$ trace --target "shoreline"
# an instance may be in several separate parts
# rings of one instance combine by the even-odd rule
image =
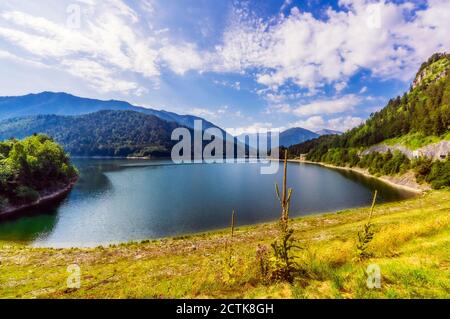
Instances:
[[[39,197],[39,199],[34,202],[17,206],[12,206],[0,213],[0,217],[8,217],[12,215],[28,209],[34,208],[48,203],[53,201],[59,199],[69,193],[78,180],[78,177],[71,181],[63,188],[50,193]]]
[[[321,162],[316,162],[304,160],[294,159],[288,159],[288,162],[297,163],[303,163],[310,164],[319,165],[323,167],[342,170],[354,172],[362,175],[369,178],[374,178],[379,180],[393,187],[402,189],[414,193],[421,194],[432,189],[427,185],[421,185],[416,182],[414,177],[411,172],[409,172],[401,176],[382,176],[378,177],[373,175],[368,172],[368,170],[356,167],[347,167],[337,166]],[[72,158],[81,159],[114,159],[137,160],[149,160],[168,159],[166,158],[134,157],[119,157],[85,156],[87,157],[80,156],[76,156]],[[282,160],[273,158],[269,158],[268,161],[282,161]],[[398,180],[399,177],[403,179]]]
[[[366,170],[359,168],[345,167],[337,166],[320,162],[307,161],[303,160],[293,159],[289,159],[288,162],[299,163],[303,163],[317,165],[324,167],[354,172],[362,175],[369,178],[374,178],[379,180],[393,187],[399,188],[408,191],[413,192],[417,194],[421,194],[432,189],[428,186],[423,186],[417,183],[408,172],[402,176],[406,179],[400,180],[397,179],[393,176],[382,176],[378,177],[371,174]]]
[[[255,266],[255,250],[261,247],[271,253],[270,244],[277,238],[279,230],[276,222],[236,227],[233,240],[233,254],[243,270],[234,272],[235,280],[231,289],[226,287],[221,275],[225,273],[222,260],[227,256],[225,248],[230,238],[229,228],[211,232],[182,236],[88,248],[67,248],[35,247],[6,240],[0,243],[4,284],[0,290],[0,298],[117,298],[213,298],[218,296],[231,299],[260,298],[298,298],[297,291],[289,284],[281,285],[276,281],[262,281],[259,268]],[[371,243],[372,256],[363,263],[368,264],[374,263],[383,265],[383,274],[390,279],[388,288],[373,290],[360,290],[367,278],[361,275],[361,262],[355,259],[356,234],[367,220],[369,209],[363,207],[317,216],[309,216],[291,220],[296,237],[303,249],[295,253],[306,269],[317,276],[302,275],[302,298],[336,298],[336,288],[330,284],[338,278],[348,283],[340,288],[340,298],[376,298],[447,297],[449,292],[444,289],[448,279],[446,271],[448,254],[446,250],[448,219],[450,208],[450,191],[430,191],[425,195],[398,202],[384,203],[376,206],[373,221],[377,226],[377,234]],[[405,273],[411,278],[411,261],[421,260],[424,256],[429,256],[435,262],[414,264],[413,270],[424,272],[430,285],[425,287],[421,284],[405,286]],[[79,289],[67,289],[67,266],[75,262],[82,266],[82,284]],[[146,280],[136,280],[141,274],[147,274]],[[403,294],[393,296],[392,291]],[[319,263],[307,263],[315,260]]]

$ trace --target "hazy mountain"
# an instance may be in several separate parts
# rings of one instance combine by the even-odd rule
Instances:
[[[328,129],[323,129],[321,130],[315,132],[315,133],[321,136],[326,135],[340,135],[344,133],[339,131]]]
[[[291,128],[287,130],[282,132],[280,135],[280,145],[283,146],[288,147],[292,145],[300,143],[319,137],[319,134],[313,132],[309,130],[302,128],[298,127],[296,128]]]
[[[279,145],[282,146],[288,147],[292,145],[300,143],[319,137],[319,134],[313,132],[303,128],[292,128],[287,130],[280,133],[279,136]],[[256,140],[257,134],[253,133],[248,134],[244,133],[237,137],[239,141],[243,143],[248,142],[250,146],[256,148],[257,146],[257,142],[253,142]],[[268,134],[268,137],[264,136],[268,141],[269,147],[271,144],[271,135]],[[250,137],[254,141],[246,140],[246,136]]]
[[[185,127],[193,128],[194,124],[194,120],[202,120],[204,129],[217,126],[199,117],[190,115],[180,115],[175,113],[136,106],[124,101],[112,100],[106,101],[79,97],[66,93],[43,92],[36,94],[30,94],[22,96],[0,97],[0,120],[27,116],[40,115],[79,115],[91,113],[103,110],[122,110],[135,111],[155,116],[166,121],[175,122]]]

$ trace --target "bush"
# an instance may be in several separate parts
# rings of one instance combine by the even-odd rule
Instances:
[[[41,134],[37,134],[21,140],[12,139],[0,143],[0,196],[7,199],[10,204],[22,204],[35,201],[39,198],[39,193],[43,191],[51,191],[61,187],[78,175],[76,168],[71,164],[68,156],[64,151],[61,146],[54,142],[50,137]]]
[[[295,260],[295,257],[293,253],[295,249],[300,249],[294,236],[294,231],[290,224],[290,219],[289,215],[290,211],[290,202],[292,193],[292,189],[287,189],[286,185],[287,177],[287,150],[285,153],[283,183],[282,193],[280,195],[278,184],[276,184],[276,193],[282,209],[280,220],[278,224],[279,226],[279,233],[278,237],[271,245],[273,251],[273,255],[270,259],[272,272],[271,273],[271,278],[275,280],[282,280],[292,282],[294,278],[295,273],[298,269],[298,266]]]
[[[368,246],[373,239],[375,234],[371,220],[374,210],[378,191],[375,191],[373,199],[369,217],[367,222],[363,225],[363,229],[357,233],[358,239],[356,249],[357,247],[357,259],[360,260],[371,257],[372,253],[368,252]]]
[[[433,189],[441,189],[446,187],[450,187],[450,161],[448,158],[444,161],[433,161],[427,158],[419,158],[413,162],[414,170],[416,174],[416,180],[420,183],[426,182],[430,184]]]
[[[431,168],[430,172],[426,178],[426,181],[431,184],[432,188],[435,189],[441,189],[450,186],[450,160],[445,160],[447,161],[443,162],[438,161],[434,163],[433,164]]]

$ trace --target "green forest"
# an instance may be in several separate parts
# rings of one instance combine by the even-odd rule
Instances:
[[[174,142],[170,140],[172,131],[180,126],[174,122],[168,122],[155,116],[132,111],[100,111],[90,114],[75,116],[41,115],[11,119],[0,122],[0,139],[13,138],[22,138],[37,133],[45,133],[63,146],[65,150],[73,156],[110,156],[121,157],[134,156],[149,157],[170,156],[170,152]]]
[[[78,173],[76,169],[71,163],[69,158],[61,146],[45,135],[40,134],[31,136],[22,140],[13,139],[0,142],[0,212],[9,206],[21,205],[34,202],[42,195],[57,190],[66,186],[77,177]]]
[[[429,182],[432,187],[438,189],[443,187],[450,186],[450,162],[448,158],[444,161],[433,162],[428,159],[422,158],[411,160],[400,152],[376,153],[360,156],[361,151],[373,145],[390,140],[401,140],[408,146],[423,146],[427,142],[448,139],[450,128],[450,68],[450,54],[437,53],[421,66],[416,76],[417,82],[415,87],[411,87],[409,92],[390,100],[382,110],[372,114],[366,122],[342,135],[328,135],[300,144],[292,146],[288,149],[290,158],[295,158],[307,153],[306,159],[310,161],[328,163],[333,165],[365,168],[373,175],[392,175],[404,173],[409,170],[415,170],[418,182]]]

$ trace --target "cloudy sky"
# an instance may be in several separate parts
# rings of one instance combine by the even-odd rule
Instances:
[[[63,91],[86,97],[125,100],[137,105],[202,116],[225,128],[235,128],[237,132],[262,128],[282,128],[300,126],[314,130],[325,128],[344,130],[357,125],[371,113],[384,105],[388,99],[407,90],[420,64],[436,51],[450,51],[450,0],[398,1],[341,0],[337,1],[299,0],[242,1],[222,0],[27,0],[1,0],[0,8],[0,95],[18,95],[43,91]]]

